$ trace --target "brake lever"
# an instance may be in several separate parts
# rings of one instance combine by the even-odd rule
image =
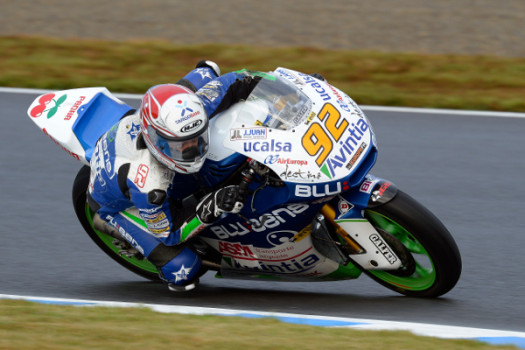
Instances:
[[[242,176],[241,182],[239,186],[239,193],[243,198],[243,202],[246,201],[248,193],[248,188],[250,184],[253,180],[255,172],[251,167],[247,169],[243,170],[241,174]],[[254,200],[255,196],[258,191],[266,186],[268,182],[268,178],[266,176],[264,183],[258,188],[254,191],[251,202],[251,209],[253,213],[257,213],[254,207]],[[262,219],[259,224],[252,223],[252,226],[257,229],[263,227],[269,216],[268,214],[262,215]],[[242,215],[243,214],[238,213],[236,215],[243,219],[245,222],[250,220]]]

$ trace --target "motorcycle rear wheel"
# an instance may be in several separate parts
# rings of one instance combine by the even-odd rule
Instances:
[[[124,267],[140,276],[153,281],[161,281],[156,267],[145,258],[129,257],[119,254],[120,248],[113,244],[114,238],[93,228],[93,217],[95,213],[89,206],[86,200],[86,191],[89,185],[90,169],[88,166],[84,166],[78,172],[73,185],[72,195],[75,212],[85,231],[96,244],[101,249],[110,257]]]
[[[388,288],[404,295],[416,297],[438,297],[450,291],[456,284],[459,279],[462,268],[461,257],[457,246],[452,236],[438,218],[417,201],[400,190],[391,201],[376,207],[365,210],[365,216],[377,230],[393,236],[406,247],[416,264],[414,272],[410,275],[400,274],[395,271],[387,271],[369,270],[364,272],[377,282]]]

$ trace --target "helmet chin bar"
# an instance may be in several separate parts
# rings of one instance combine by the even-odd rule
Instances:
[[[192,146],[185,149],[182,153],[183,160],[184,159],[192,160],[197,158],[196,157],[200,155],[200,152],[197,145],[196,146]]]
[[[175,167],[174,169],[170,168],[171,169],[179,173],[188,174],[197,173],[202,167],[203,166],[206,159],[206,155],[201,158],[195,161],[189,162],[180,162],[174,163]]]
[[[206,142],[206,147],[202,149],[200,144],[190,147],[181,154],[184,160],[177,159],[177,160],[171,158],[155,146],[151,140],[150,134],[147,129],[146,132],[143,132],[143,137],[146,145],[151,154],[153,155],[156,160],[169,169],[176,172],[184,174],[189,174],[198,172],[202,167],[206,159],[208,150]],[[207,134],[208,130],[205,131]]]
[[[176,162],[168,158],[153,146],[150,143],[146,142],[146,145],[148,149],[154,157],[157,160],[163,165],[169,169],[176,172],[184,174],[189,174],[198,172],[202,167],[207,157],[207,152],[197,159],[188,162],[176,161]]]

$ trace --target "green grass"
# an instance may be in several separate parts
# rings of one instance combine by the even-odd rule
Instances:
[[[38,37],[0,37],[0,86],[57,89],[93,86],[105,86],[113,92],[143,93],[152,85],[169,82],[175,82],[193,68],[197,61],[204,58],[216,61],[224,72],[245,68],[266,71],[282,66],[310,73],[317,72],[323,74],[331,84],[338,87],[350,95],[358,104],[371,105],[404,106],[525,112],[525,58],[514,58],[447,55],[432,55],[326,50],[299,47],[285,48],[254,47],[234,45],[177,45],[164,41],[125,41],[66,40]]]
[[[0,300],[0,350],[27,350],[31,349],[50,350],[100,349],[109,350],[159,349],[180,350],[192,349],[213,350],[233,349],[272,350],[302,350],[381,349],[396,350],[419,349],[431,350],[496,349],[517,349],[512,346],[496,346],[469,340],[452,340],[415,336],[407,332],[393,331],[364,331],[286,324],[274,319],[250,319],[234,317],[202,316],[157,313],[148,309],[61,306],[31,303],[26,301]]]

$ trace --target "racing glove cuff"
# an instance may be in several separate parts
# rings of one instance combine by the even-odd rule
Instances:
[[[209,60],[202,60],[198,62],[195,68],[208,68],[212,69],[216,76],[217,77],[218,77],[222,74],[221,73],[219,66],[214,62]]]

